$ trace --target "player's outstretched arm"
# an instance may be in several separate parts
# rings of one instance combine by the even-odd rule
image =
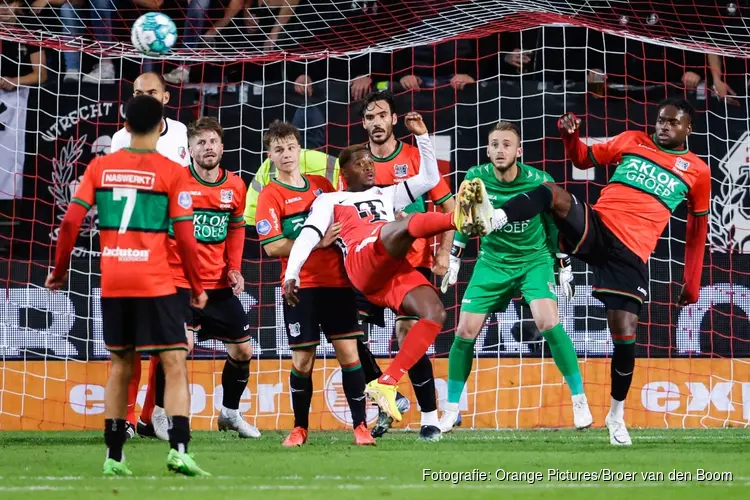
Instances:
[[[400,210],[412,203],[418,198],[425,194],[435,187],[441,179],[433,144],[421,115],[415,112],[409,112],[405,118],[405,123],[408,129],[415,135],[420,155],[420,165],[418,174],[410,178],[394,187],[394,210]]]
[[[595,166],[590,153],[590,149],[584,142],[580,140],[580,131],[581,120],[573,113],[569,112],[560,117],[558,121],[558,128],[560,131],[566,153],[576,167],[580,169],[587,169]]]
[[[292,247],[287,264],[283,285],[285,298],[290,305],[295,305],[298,301],[295,293],[300,284],[299,275],[302,268],[311,253],[326,234],[333,222],[333,201],[330,195],[323,194],[317,198],[311,207],[311,212]]]
[[[698,216],[688,213],[687,225],[684,276],[684,282],[678,302],[678,306],[685,306],[697,302],[699,297],[701,277],[708,230],[708,218],[706,215]]]

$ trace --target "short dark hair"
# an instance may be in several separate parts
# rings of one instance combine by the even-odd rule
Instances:
[[[360,110],[360,114],[361,118],[364,118],[367,108],[373,103],[379,101],[386,101],[390,108],[391,113],[396,113],[396,109],[394,97],[392,93],[386,90],[373,92],[367,95],[362,105]]]
[[[140,77],[146,75],[151,75],[157,78],[161,85],[163,90],[167,90],[167,83],[163,76],[160,72],[154,71],[146,71],[140,75],[138,76]]]
[[[205,131],[212,131],[217,133],[223,144],[224,138],[224,130],[217,118],[210,116],[204,116],[193,122],[188,127],[188,139],[190,140]]]
[[[353,145],[346,148],[341,152],[338,158],[340,168],[347,168],[352,159],[354,155],[362,151],[367,151],[368,149],[366,145],[362,144],[356,144],[358,145]]]
[[[126,121],[129,126],[130,132],[134,135],[145,135],[151,132],[160,125],[163,115],[163,104],[153,97],[148,95],[140,95],[129,100],[126,106]]]
[[[683,99],[667,98],[659,103],[657,111],[657,115],[664,107],[671,105],[687,114],[689,118],[691,123],[694,121],[695,111],[693,107],[687,100]]]
[[[294,137],[298,143],[301,143],[301,136],[298,128],[290,123],[278,120],[274,120],[269,126],[263,136],[263,143],[266,150],[270,150],[270,146],[273,141],[283,139],[289,137]]]
[[[518,138],[520,143],[521,139],[521,135],[520,130],[517,125],[513,123],[504,121],[500,121],[492,128],[488,134],[488,138],[494,131],[510,131],[514,133]]]

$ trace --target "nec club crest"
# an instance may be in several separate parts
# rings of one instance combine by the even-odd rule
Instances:
[[[232,202],[233,200],[233,194],[234,194],[233,190],[222,189],[220,192],[220,203],[225,203],[227,204]]]
[[[322,188],[319,188],[315,190],[314,189],[313,193],[316,197],[320,196],[323,192]]]
[[[406,164],[398,164],[394,165],[394,175],[397,177],[406,177],[408,173],[408,165]]]
[[[178,146],[178,153],[181,159],[184,159],[186,156],[186,151],[185,147],[180,146],[179,148]]]
[[[687,171],[690,164],[691,163],[687,161],[680,157],[678,157],[675,161],[675,168],[678,170],[683,171]]]

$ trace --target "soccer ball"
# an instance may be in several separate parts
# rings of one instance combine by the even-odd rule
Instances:
[[[134,46],[138,51],[146,55],[153,56],[163,55],[169,52],[177,40],[177,29],[170,17],[162,13],[156,12],[150,12],[143,15],[137,19],[132,28],[131,35],[131,39]]]

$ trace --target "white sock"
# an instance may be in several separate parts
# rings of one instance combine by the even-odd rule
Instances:
[[[428,425],[437,427],[439,423],[438,414],[437,410],[429,412],[422,412],[421,417],[421,425],[423,426]]]
[[[498,229],[504,226],[507,222],[507,216],[503,209],[495,209],[493,219],[493,231]]]
[[[239,410],[233,409],[229,409],[223,406],[222,405],[221,413],[227,416],[234,416],[238,411]]]
[[[444,411],[448,411],[457,412],[459,411],[459,405],[458,403],[454,403],[446,402],[444,406]]]
[[[611,417],[615,420],[621,421],[624,420],[624,401],[618,401],[611,397],[611,408],[609,413]]]

